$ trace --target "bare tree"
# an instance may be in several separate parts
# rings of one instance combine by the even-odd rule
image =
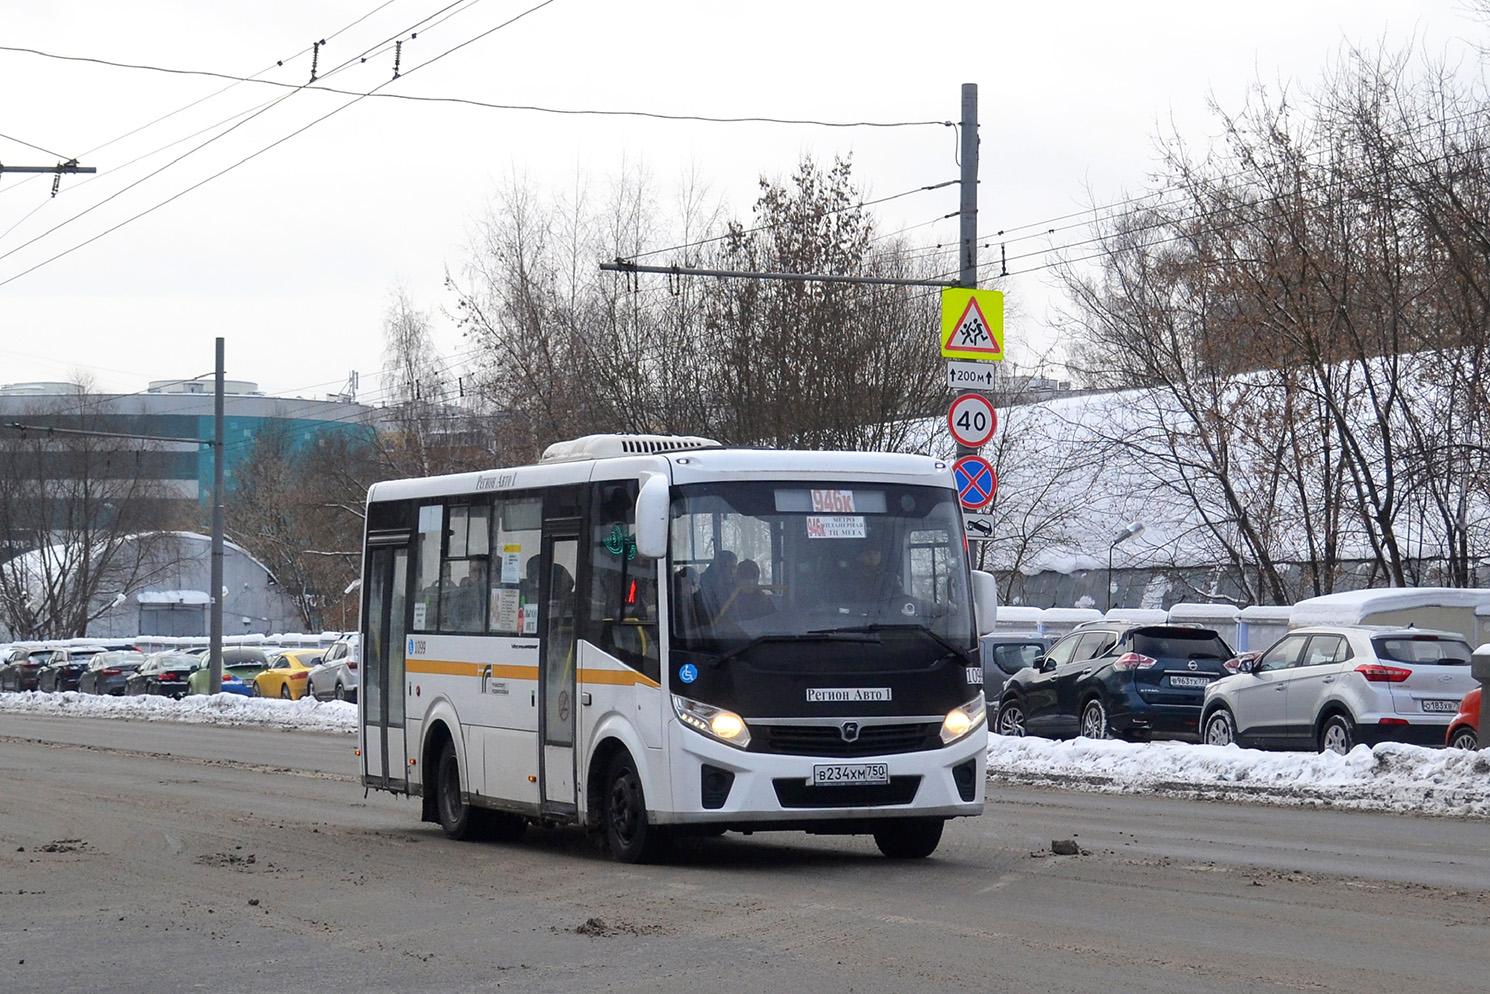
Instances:
[[[380,437],[387,476],[427,476],[461,469],[469,456],[469,433],[455,400],[460,388],[451,386],[458,375],[436,349],[429,314],[416,308],[406,291],[401,288],[394,291],[384,319],[384,353],[385,377],[390,401]]]
[[[599,260],[655,255],[660,244],[680,266],[766,268],[786,271],[917,275],[917,266],[903,246],[878,240],[844,161],[825,172],[808,160],[786,185],[764,181],[751,226],[735,221],[721,234],[706,192],[691,180],[671,214],[661,209],[648,176],[630,172],[601,199],[578,187],[569,199],[544,205],[527,189],[512,187],[482,223],[458,300],[466,335],[481,348],[481,387],[499,422],[494,429],[517,459],[533,457],[550,441],[589,431],[655,432],[708,435],[727,442],[891,449],[910,444],[912,419],[925,416],[943,392],[941,362],[931,343],[936,322],[935,299],[923,290],[672,277],[618,277],[598,272]]]
[[[1194,157],[1181,143],[1169,143],[1164,175],[1181,196],[1109,220],[1100,274],[1067,271],[1083,343],[1077,354],[1095,381],[1148,388],[1147,415],[1111,441],[1152,462],[1165,485],[1185,491],[1249,594],[1276,600],[1331,590],[1354,562],[1369,565],[1361,581],[1404,584],[1421,575],[1423,558],[1440,560],[1446,582],[1467,583],[1479,552],[1470,546],[1472,469],[1483,464],[1485,318],[1485,253],[1472,234],[1487,208],[1482,103],[1457,99],[1447,72],[1415,82],[1405,78],[1404,58],[1352,54],[1301,102],[1259,90],[1241,114],[1221,115],[1226,145]],[[1285,578],[1285,564],[1302,564],[1303,581]]]
[[[27,413],[20,423],[41,426],[40,430],[0,430],[0,533],[5,544],[0,570],[0,621],[15,639],[82,637],[91,622],[115,605],[117,600],[147,586],[159,572],[174,562],[160,533],[188,522],[188,505],[161,480],[160,468],[171,456],[157,443],[138,441],[121,448],[119,440],[45,429],[68,429],[75,432],[119,430],[117,422],[100,422],[100,398],[82,392],[66,407],[39,407]]]
[[[238,468],[228,498],[228,519],[233,525],[232,539],[264,563],[298,608],[308,631],[339,626],[341,618],[356,617],[359,603],[354,585],[360,574],[365,493],[380,462],[373,445],[353,433],[343,432],[324,435],[303,444],[286,425],[270,425],[256,434],[253,450]]]
[[[800,447],[895,450],[911,438],[911,421],[932,414],[945,394],[943,363],[933,343],[939,316],[936,295],[923,289],[858,284],[732,279],[723,282],[712,296],[706,328],[711,347],[711,393],[719,401],[718,435],[730,441]],[[853,182],[849,160],[839,159],[826,169],[805,158],[787,183],[763,179],[750,226],[732,221],[717,264],[722,268],[854,276],[925,277],[902,244],[882,242]]]

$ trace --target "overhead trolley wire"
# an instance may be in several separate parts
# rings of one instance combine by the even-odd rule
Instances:
[[[1140,213],[1183,205],[1188,198],[1185,186],[1170,185],[1151,192],[1038,221],[1003,228],[992,234],[978,236],[984,247],[990,247],[996,241],[1005,245],[1036,238],[1045,237],[1068,230],[1091,227],[1099,223],[1123,219]],[[1426,143],[1416,141],[1416,136],[1428,130],[1485,116],[1481,110],[1474,110],[1450,117],[1430,120],[1418,126],[1405,128],[1391,137],[1411,147],[1420,148]],[[1215,178],[1221,183],[1251,176],[1253,171],[1237,170]],[[1342,161],[1341,165],[1359,164],[1368,158],[1369,152]],[[1081,217],[1089,220],[1051,227],[1057,223]],[[1025,231],[1033,228],[1043,229],[1032,233],[1006,237],[1009,233]],[[1478,145],[1466,151],[1483,151],[1486,146]],[[1426,161],[1431,162],[1447,159],[1446,154]],[[1318,189],[1324,183],[1315,183],[1308,189]],[[1162,200],[1158,203],[1146,203],[1154,200]]]
[[[65,160],[70,160],[70,157],[49,150],[9,135],[0,134],[0,139],[4,139],[27,147],[36,151]]]
[[[232,80],[229,85],[183,105],[167,113],[88,150],[80,158],[93,155],[102,150],[231,90],[242,83],[256,81],[258,77],[302,56],[312,49],[308,46],[291,56],[278,60],[248,77],[225,77]],[[34,49],[12,46],[0,46],[0,51],[10,51],[36,55],[41,57],[69,61],[92,62],[107,65],[124,65],[97,59],[53,54]],[[243,111],[185,138],[174,141],[161,148],[138,157],[117,168],[126,168],[134,163],[196,136],[248,112]],[[327,36],[328,40],[336,37],[390,5],[398,0],[386,0],[382,4]],[[21,188],[25,183],[39,177],[30,175],[25,181],[1,190],[0,194]],[[95,175],[75,185],[82,186],[100,177]],[[268,106],[268,102],[260,106]]]
[[[3,286],[90,244],[151,213],[267,152],[354,105],[401,77],[394,76],[366,93],[362,94],[243,158],[174,194],[166,199],[55,255],[0,281]],[[504,28],[557,0],[542,0],[542,2],[410,69],[404,75],[434,63],[460,49]],[[80,217],[186,157],[188,152],[116,194],[10,251],[0,255],[0,259],[4,259],[67,223]],[[202,144],[192,151],[202,148],[306,88],[300,86],[225,132]]]
[[[109,146],[134,135],[204,102],[225,93],[244,82],[261,81],[256,78],[263,74],[301,57],[312,49],[308,46],[286,59],[280,59],[250,77],[223,77],[233,80],[229,85],[186,104],[124,134],[108,141],[84,153],[88,157]],[[237,113],[166,145],[136,157],[117,168],[123,169],[184,142],[189,141],[216,128],[240,118],[239,126],[293,94],[288,94],[281,97]],[[152,173],[133,182],[106,199],[67,219],[37,237],[44,237],[96,208],[159,174],[163,170],[169,168],[223,135],[219,135],[196,147]],[[457,0],[403,29],[399,34],[413,32],[431,22],[435,24],[443,23],[452,13],[437,21],[433,20],[465,2],[470,6],[482,0]],[[354,55],[341,64],[323,74],[321,78],[326,78],[354,64],[355,60],[366,61],[366,56],[377,46],[384,45],[390,39],[386,38],[359,53]],[[384,3],[327,36],[321,43],[328,39],[336,37],[367,18],[388,6],[397,0],[385,0]],[[33,49],[11,48],[0,46],[0,51],[11,50],[31,53],[47,57],[78,61],[99,62],[104,61],[79,57],[50,55]],[[0,237],[7,235],[36,212],[35,208],[4,232],[0,233]],[[76,184],[74,188],[81,187],[102,177],[95,175],[80,183]],[[295,88],[293,84],[283,84],[294,89],[305,90],[305,84]],[[222,133],[224,135],[236,129],[236,125]],[[23,184],[16,184],[8,189],[18,189]],[[26,247],[30,242],[20,245],[16,250]],[[0,193],[8,192],[0,189]]]
[[[938,183],[919,187],[891,195],[866,201],[862,201],[826,212],[824,216],[830,216],[887,202],[922,192],[932,191],[957,184],[959,180],[949,180]],[[630,261],[693,248],[725,240],[734,236],[733,232],[705,238],[665,248],[646,251],[622,257]],[[768,230],[774,226],[767,224],[742,230],[739,235],[749,235]]]
[[[892,121],[858,120],[839,121],[766,115],[722,116],[629,109],[565,108],[528,104],[507,104],[462,97],[352,91],[318,85],[302,85],[258,78],[259,74],[246,77],[206,70],[190,70],[136,63],[129,63],[93,57],[61,55],[31,48],[0,45],[0,50],[30,54],[45,58],[93,63],[118,68],[183,75],[194,75],[231,81],[233,85],[246,83],[366,98],[466,105],[489,109],[575,116],[622,116],[674,121],[733,124],[758,123],[835,128],[860,128],[955,127],[957,123],[946,120],[898,120]],[[355,57],[359,59],[389,51],[387,46],[395,39],[391,38]],[[462,45],[413,68],[420,68],[459,49]],[[489,31],[464,42],[470,44],[485,37]]]

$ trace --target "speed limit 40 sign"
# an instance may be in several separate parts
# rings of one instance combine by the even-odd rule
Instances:
[[[983,394],[965,393],[955,399],[950,408],[948,416],[949,429],[955,441],[960,445],[972,448],[979,448],[988,442],[996,431],[997,417],[992,403]]]

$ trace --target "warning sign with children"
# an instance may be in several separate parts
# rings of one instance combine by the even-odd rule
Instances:
[[[947,288],[941,291],[941,352],[947,358],[1000,360],[1004,358],[1003,298],[1002,291]]]

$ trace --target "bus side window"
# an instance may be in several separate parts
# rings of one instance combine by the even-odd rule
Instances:
[[[488,579],[489,531],[490,507],[486,505],[453,505],[448,508],[447,546],[441,586],[439,627],[442,632],[481,632],[485,624],[484,613],[488,599]]]
[[[420,506],[418,513],[418,529],[415,562],[415,580],[411,631],[433,631],[438,623],[441,571],[440,566],[443,531],[444,509],[439,503]]]
[[[542,500],[536,497],[503,497],[496,500],[490,532],[490,558],[491,567],[487,631],[516,636],[537,636],[543,598],[538,588],[541,560]]]
[[[638,554],[634,534],[634,509],[638,486],[636,480],[601,482],[594,486],[591,519],[591,584],[588,627],[597,646],[655,680],[660,680],[660,658],[657,634],[657,562]]]

